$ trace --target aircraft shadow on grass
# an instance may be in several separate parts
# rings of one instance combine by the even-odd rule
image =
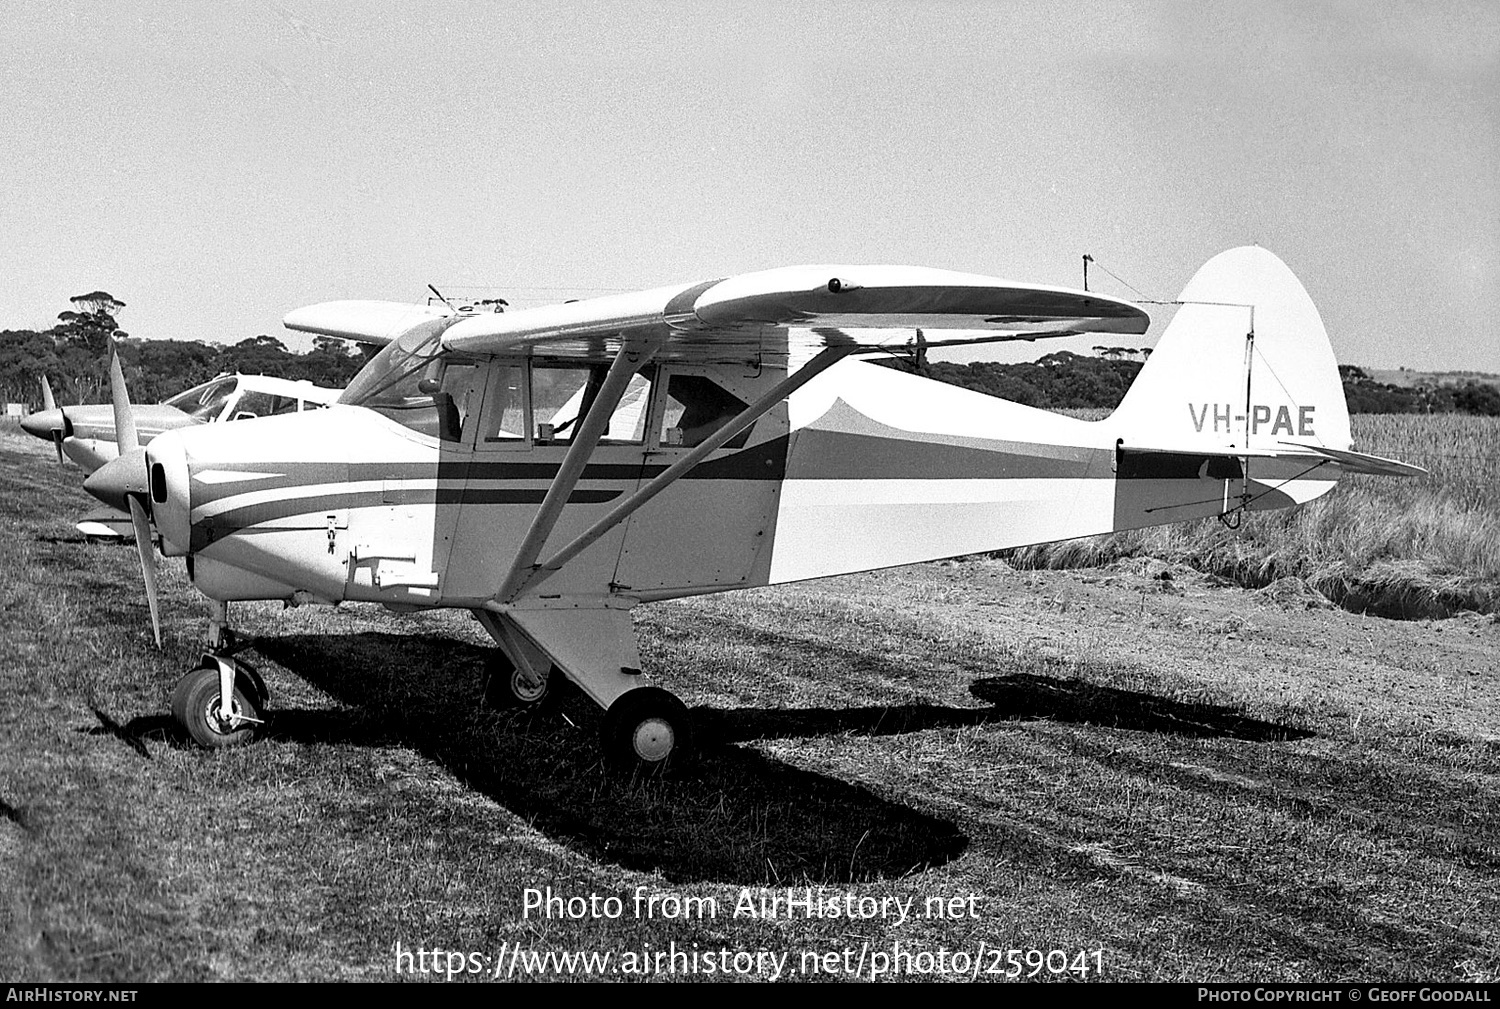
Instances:
[[[1253,718],[1234,707],[1197,702],[1181,702],[1151,694],[1094,684],[1084,680],[1066,680],[1025,673],[1014,673],[975,681],[970,688],[972,695],[1017,719],[1043,719],[1192,737],[1230,738],[1259,742],[1277,742],[1306,738],[1314,732]]]
[[[1290,739],[1307,733],[1248,718],[1230,708],[1177,702],[1141,693],[1021,673],[979,679],[970,690],[990,708],[957,708],[934,704],[802,709],[719,709],[700,705],[693,713],[701,758],[658,782],[606,777],[594,742],[598,709],[580,694],[566,688],[540,712],[498,712],[481,707],[482,666],[490,650],[444,637],[365,633],[356,635],[300,635],[259,641],[257,651],[348,705],[344,710],[276,710],[274,698],[269,740],[411,746],[445,766],[455,776],[553,837],[628,868],[658,872],[674,882],[714,881],[829,884],[900,876],[951,861],[970,843],[954,822],[885,799],[861,786],[796,767],[735,743],[761,739],[847,735],[886,735],[1005,721],[1048,719],[1185,735],[1265,740]],[[119,738],[141,754],[143,736],[188,745],[170,716],[146,716],[121,725],[99,711],[100,726],[83,731]]]
[[[284,741],[409,746],[441,764],[453,775],[551,837],[600,859],[634,869],[659,872],[670,881],[822,885],[898,877],[950,861],[965,850],[969,841],[953,822],[877,796],[866,788],[792,766],[748,748],[730,746],[706,732],[700,760],[657,781],[606,774],[595,742],[601,712],[582,694],[566,688],[540,712],[500,712],[481,706],[483,663],[492,650],[438,636],[368,634],[292,636],[258,641],[255,651],[350,706],[337,710],[278,709],[274,696],[265,746]],[[123,726],[99,711],[100,725],[82,731],[119,738],[139,752],[142,738],[190,746],[170,715],[135,718]]]
[[[1007,721],[1043,720],[1095,725],[1179,736],[1232,738],[1250,741],[1287,741],[1313,735],[1310,731],[1248,717],[1236,707],[1175,701],[1158,695],[1099,685],[1080,679],[1066,679],[1019,672],[977,678],[970,686],[970,694],[990,707],[968,708],[919,703],[830,708],[776,708],[694,709],[698,723],[723,744],[761,739],[831,736],[849,734],[879,736]],[[796,647],[824,652],[847,668],[857,668],[876,679],[900,679],[904,670],[851,651],[828,649],[802,641]],[[779,647],[786,647],[786,638],[772,636]]]

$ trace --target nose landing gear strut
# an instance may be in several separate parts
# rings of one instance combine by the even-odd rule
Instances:
[[[228,624],[228,603],[211,600],[208,640],[209,650],[204,652],[200,663],[179,679],[172,692],[171,707],[174,718],[194,741],[208,748],[223,748],[248,743],[264,723],[263,715],[269,700],[269,692],[261,676],[253,666],[233,654],[242,648]]]

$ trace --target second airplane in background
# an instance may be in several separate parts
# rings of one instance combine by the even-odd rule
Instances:
[[[342,390],[323,388],[308,382],[256,375],[225,374],[187,390],[159,404],[129,404],[140,444],[146,444],[164,431],[204,424],[302,412],[335,403]],[[42,378],[44,409],[22,419],[21,426],[27,433],[55,444],[60,462],[65,455],[90,474],[119,455],[114,406],[110,404],[82,404],[57,407],[50,384]],[[127,538],[133,534],[129,514],[111,509],[90,513],[77,523],[77,528],[91,539]]]

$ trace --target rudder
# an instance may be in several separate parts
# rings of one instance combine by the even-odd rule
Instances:
[[[1252,245],[1223,252],[1204,265],[1181,292],[1179,309],[1117,411],[1106,422],[1116,445],[1115,529],[1136,528],[1199,517],[1284,507],[1310,500],[1332,489],[1341,468],[1297,445],[1347,451],[1350,445],[1349,416],[1337,365],[1320,315],[1301,283],[1279,257]]]
[[[1345,450],[1350,446],[1349,417],[1336,362],[1319,313],[1300,281],[1278,257],[1261,247],[1247,246],[1220,253],[1199,269],[1177,300],[1184,303],[1158,342],[1147,363],[1110,420],[1127,445],[1215,452],[1284,448],[1287,441]]]

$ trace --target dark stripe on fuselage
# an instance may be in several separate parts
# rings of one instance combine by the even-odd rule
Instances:
[[[700,463],[683,476],[684,480],[742,481],[899,479],[912,480],[1112,478],[1109,450],[914,433],[883,427],[842,404],[811,427]],[[264,522],[306,516],[306,528],[325,528],[327,514],[343,509],[415,504],[540,505],[563,460],[537,460],[528,450],[512,454],[446,452],[437,462],[244,464],[233,469],[268,474],[266,479],[194,485],[194,506],[247,492],[284,491],[282,499],[239,507],[193,525],[193,548]],[[569,496],[569,504],[602,505],[665,471],[677,455],[672,451],[653,453],[650,462],[592,462],[585,467],[580,482],[599,481],[616,485],[604,488],[580,486]],[[378,490],[297,496],[298,486],[378,483],[386,484]],[[1195,479],[1206,457],[1193,455],[1178,462],[1157,460]],[[437,487],[399,487],[400,482],[435,481]]]
[[[192,523],[190,534],[190,550],[196,552],[216,541],[259,523],[306,515],[308,520],[305,528],[326,528],[326,517],[345,508],[368,504],[380,504],[380,493],[351,494],[336,493],[293,497],[250,505],[198,520]]]
[[[1202,478],[1214,480],[1241,480],[1244,474],[1239,457],[1230,456],[1156,451],[1137,451],[1122,449],[1119,453],[1116,476],[1121,480],[1194,480]]]
[[[1048,446],[1034,446],[1031,453],[949,444],[937,444],[909,438],[888,438],[810,428],[797,431],[787,478],[796,480],[866,479],[930,480],[979,479],[1059,479],[1104,478],[1112,475],[1107,465],[1092,465],[1108,458],[1107,450],[1057,446],[1054,455],[1035,454],[1035,449]]]
[[[540,504],[545,497],[546,489],[524,489],[472,487],[460,488],[438,488],[435,501],[440,504]],[[619,490],[602,490],[576,489],[569,495],[568,504],[595,504],[607,502],[619,497],[624,492]]]
[[[546,494],[546,489],[440,487],[411,489],[394,492],[366,492],[292,497],[245,506],[197,521],[191,527],[191,551],[200,550],[215,541],[261,523],[302,516],[307,518],[306,524],[290,528],[326,529],[327,516],[345,509],[367,508],[408,504],[456,505],[463,504],[517,504],[540,505]],[[619,497],[623,491],[591,490],[574,490],[569,497],[568,504],[602,504]]]
[[[224,469],[267,476],[210,485],[195,478],[192,491],[194,508],[243,493],[285,489],[318,484],[434,480],[471,485],[483,481],[551,483],[559,469],[562,461],[529,461],[529,453],[499,460],[490,454],[456,455],[433,463],[351,463],[321,462],[225,464]],[[788,440],[785,436],[699,464],[682,477],[688,480],[781,480],[785,477]],[[663,461],[641,462],[597,462],[586,465],[580,481],[631,482],[655,477],[666,470],[675,457],[662,453],[652,453]],[[603,489],[585,492],[592,495],[610,493]],[[408,493],[398,488],[391,493]],[[218,467],[202,467],[205,472]]]
[[[681,477],[686,480],[780,480],[785,476],[788,438],[783,436],[737,452],[700,463]],[[444,460],[439,464],[438,475],[440,479],[552,481],[559,469],[561,461],[549,462],[495,461],[479,454],[466,460]],[[653,478],[663,472],[675,461],[674,457],[659,453],[652,453],[659,461],[624,463],[589,463],[584,469],[580,480],[628,481]]]

